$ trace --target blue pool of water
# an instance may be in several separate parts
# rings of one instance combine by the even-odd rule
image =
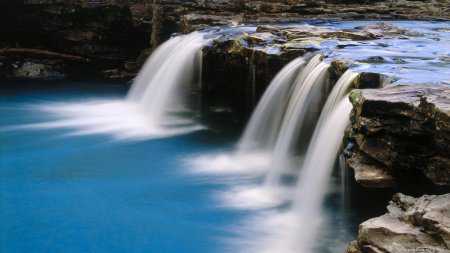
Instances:
[[[217,208],[212,204],[210,191],[224,187],[220,184],[200,183],[185,171],[182,161],[184,157],[203,152],[230,148],[234,136],[224,138],[222,134],[205,131],[169,138],[135,142],[112,141],[108,136],[97,135],[81,136],[65,136],[67,130],[49,129],[40,131],[12,130],[0,131],[0,252],[195,252],[217,252],[221,247],[219,238],[227,234],[223,227],[239,217],[239,213]],[[17,83],[20,87],[2,89],[0,102],[1,128],[8,126],[48,120],[47,116],[38,114],[31,109],[33,104],[103,97],[122,97],[125,91],[124,85],[104,84],[65,84],[57,83],[42,85],[31,83]]]
[[[83,252],[109,253],[120,252],[173,253],[188,252],[192,253],[215,252],[246,252],[245,248],[232,243],[244,229],[241,224],[259,213],[255,210],[235,209],[224,207],[217,198],[217,193],[224,192],[237,181],[238,177],[221,180],[221,176],[211,177],[194,173],[189,159],[217,153],[228,153],[234,148],[238,135],[222,129],[209,129],[171,137],[146,140],[118,140],[107,134],[71,135],[71,128],[54,128],[32,129],[11,127],[53,121],[52,115],[35,109],[39,105],[59,106],[60,102],[76,104],[99,99],[122,99],[127,91],[126,85],[120,84],[53,82],[49,83],[17,82],[4,84],[0,91],[0,253],[51,252],[79,253]],[[363,216],[352,209],[343,208],[338,185],[333,183],[324,207],[327,220],[317,244],[317,252],[324,253],[342,252],[346,244],[355,237],[357,226]],[[259,240],[250,236],[250,240]]]

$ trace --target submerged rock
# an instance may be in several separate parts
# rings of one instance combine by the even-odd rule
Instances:
[[[356,90],[351,93],[350,98],[354,108],[352,115],[352,124],[349,136],[353,145],[347,163],[354,171],[356,180],[362,185],[370,187],[388,187],[393,186],[394,182],[412,185],[416,183],[431,183],[437,186],[450,186],[450,87],[446,85],[431,85],[401,85],[391,86],[381,89]]]
[[[388,207],[388,213],[378,217],[363,222],[359,227],[359,231],[357,240],[352,242],[347,249],[347,253],[360,253],[364,252],[377,253],[398,253],[419,252],[450,253],[450,194],[440,195],[425,195],[419,198],[415,198],[405,195],[399,193],[394,196]]]

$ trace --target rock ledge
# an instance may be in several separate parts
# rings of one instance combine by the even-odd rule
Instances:
[[[352,124],[349,136],[351,140],[350,156],[346,163],[354,170],[356,180],[365,187],[390,187],[399,182],[410,184],[425,183],[431,183],[437,186],[450,186],[450,85],[425,85],[396,85],[377,90],[370,89],[366,90],[356,90],[351,93],[350,98],[354,108],[352,115]]]

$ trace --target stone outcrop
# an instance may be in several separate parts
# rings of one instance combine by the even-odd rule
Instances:
[[[244,122],[255,106],[272,79],[282,67],[295,58],[300,56],[311,57],[307,54],[321,52],[320,42],[329,39],[333,39],[346,41],[351,40],[357,42],[377,39],[386,35],[372,26],[349,30],[334,30],[306,25],[293,27],[265,26],[257,26],[256,31],[248,32],[242,31],[222,34],[203,49],[203,70],[202,81],[203,101],[207,106],[227,108],[235,113],[238,122]],[[359,88],[378,88],[381,81],[379,74],[362,73],[357,83]],[[333,84],[345,72],[349,63],[336,60],[331,60],[330,77]],[[384,27],[384,31],[392,30]]]
[[[354,170],[356,181],[366,187],[391,187],[395,184],[412,185],[431,183],[436,186],[450,186],[450,87],[446,85],[397,85],[386,87],[382,89],[358,90],[353,91],[350,96],[354,109],[352,115],[352,124],[349,136],[351,140],[347,162],[348,166]]]
[[[0,5],[0,28],[3,38],[0,42],[0,48],[9,49],[43,50],[59,54],[67,54],[88,59],[88,62],[75,62],[62,58],[42,61],[37,57],[25,57],[21,54],[13,55],[0,53],[0,71],[1,77],[15,78],[18,66],[39,64],[52,71],[60,73],[67,77],[91,76],[113,78],[130,78],[135,74],[151,50],[164,41],[172,34],[178,32],[188,32],[208,26],[241,24],[248,23],[296,21],[310,19],[450,19],[450,0],[414,1],[410,0],[392,1],[383,0],[371,1],[341,0],[273,0],[267,1],[249,0],[98,0],[26,0],[22,1],[3,1]],[[334,36],[349,36],[345,32]]]
[[[361,253],[365,252],[376,253],[404,253],[415,252],[446,253],[450,252],[450,194],[440,195],[425,195],[419,198],[415,198],[401,194],[395,194],[388,208],[388,213],[378,217],[363,222],[359,227],[359,231],[357,240],[352,242],[347,249],[347,253]]]

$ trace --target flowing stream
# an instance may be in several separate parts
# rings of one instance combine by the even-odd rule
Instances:
[[[164,43],[150,56],[134,81],[125,99],[85,99],[68,102],[49,102],[32,106],[41,113],[53,115],[50,121],[33,123],[10,127],[10,129],[70,129],[71,131],[68,135],[80,136],[85,135],[102,134],[112,136],[118,140],[141,140],[168,137],[200,130],[204,128],[193,120],[195,113],[190,109],[186,100],[190,94],[190,89],[197,84],[202,62],[199,60],[201,48],[209,40],[204,38],[205,34],[194,32],[190,34],[177,36]]]
[[[448,29],[438,24],[422,24],[423,37],[411,37],[410,41],[387,38],[378,41],[338,47],[338,42],[329,41],[330,54],[296,58],[279,72],[265,91],[241,137],[205,128],[197,123],[197,113],[189,107],[192,89],[201,89],[202,61],[201,49],[220,28],[176,36],[164,43],[150,56],[128,92],[124,86],[111,84],[69,82],[37,83],[19,82],[1,86],[0,111],[2,115],[0,126],[1,141],[0,180],[0,252],[118,252],[202,252],[284,253],[341,252],[357,230],[356,224],[341,218],[342,208],[336,199],[339,192],[331,173],[336,163],[351,110],[348,95],[359,75],[356,71],[365,70],[400,73],[399,80],[426,80],[438,70],[448,82],[448,56],[445,50],[438,51],[437,47],[448,48]],[[357,59],[358,64],[340,76],[336,83],[331,82],[329,60],[332,56]],[[368,66],[364,60],[368,57],[379,56],[380,51],[386,62]],[[256,27],[224,28],[225,33],[255,32]],[[353,210],[344,210],[347,215],[353,214]],[[353,27],[353,23],[339,25]],[[439,35],[443,41],[434,39]]]

